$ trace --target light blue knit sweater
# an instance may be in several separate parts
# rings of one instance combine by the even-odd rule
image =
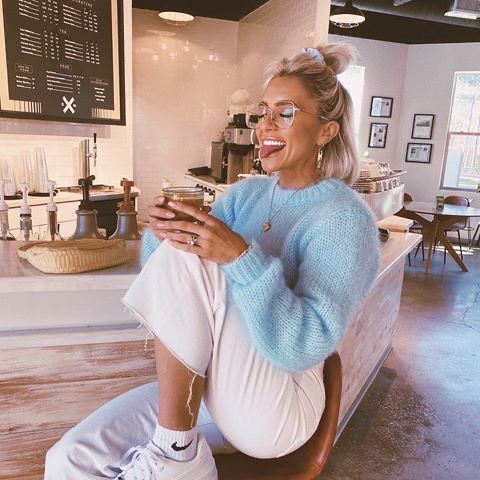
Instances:
[[[211,214],[217,217],[242,236],[251,246],[250,251],[240,259],[221,267],[227,276],[230,297],[239,307],[254,342],[258,349],[269,361],[283,369],[291,371],[305,370],[321,362],[334,350],[346,331],[350,321],[373,284],[379,266],[379,248],[375,221],[369,209],[356,193],[342,182],[330,179],[296,192],[276,187],[272,208],[272,228],[266,233],[262,227],[267,219],[274,186],[277,180],[270,177],[254,177],[235,184],[214,205]],[[142,260],[144,263],[160,242],[148,230],[143,240]]]

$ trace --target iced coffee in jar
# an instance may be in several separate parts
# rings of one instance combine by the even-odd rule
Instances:
[[[177,187],[169,187],[162,189],[162,194],[165,199],[164,204],[162,207],[174,211],[175,215],[174,221],[176,220],[180,221],[180,220],[193,222],[197,222],[197,220],[189,215],[183,212],[176,211],[170,208],[168,204],[171,201],[175,201],[185,203],[201,209],[204,204],[204,191],[198,187],[179,186]]]

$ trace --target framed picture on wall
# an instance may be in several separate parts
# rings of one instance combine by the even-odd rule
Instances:
[[[430,163],[431,156],[432,144],[420,143],[408,143],[407,148],[405,161],[415,163]]]
[[[0,0],[0,28],[3,33],[0,37],[0,63],[2,70],[0,77],[0,117],[80,123],[118,125],[125,125],[125,86],[123,10],[123,0],[104,0],[100,1],[74,0],[50,1]]]
[[[372,96],[371,99],[370,117],[380,117],[389,118],[392,116],[393,98],[389,97]]]
[[[432,134],[434,118],[434,114],[414,114],[414,117],[411,135],[412,139],[432,139]]]
[[[368,146],[371,148],[385,148],[388,128],[388,124],[384,123],[371,123],[370,130],[369,142]]]

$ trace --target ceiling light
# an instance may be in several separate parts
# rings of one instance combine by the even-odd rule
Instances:
[[[365,17],[362,11],[352,5],[352,0],[347,0],[344,6],[337,9],[332,13],[330,17],[330,21],[336,26],[342,28],[353,28],[358,26],[365,21]]]
[[[444,14],[445,16],[466,19],[475,20],[480,18],[480,5],[478,2],[470,0],[452,0],[448,10]]]
[[[183,11],[182,12],[176,11],[163,11],[158,14],[160,18],[170,25],[179,26],[187,25],[196,18],[193,15],[187,12]]]

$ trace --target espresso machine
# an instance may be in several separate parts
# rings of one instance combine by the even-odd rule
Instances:
[[[254,155],[253,130],[247,127],[245,120],[245,114],[237,114],[233,116],[233,121],[228,124],[224,132],[224,141],[220,142],[212,142],[211,155],[211,174],[218,182],[230,184],[236,182],[239,174],[246,174],[250,173],[253,167]]]

